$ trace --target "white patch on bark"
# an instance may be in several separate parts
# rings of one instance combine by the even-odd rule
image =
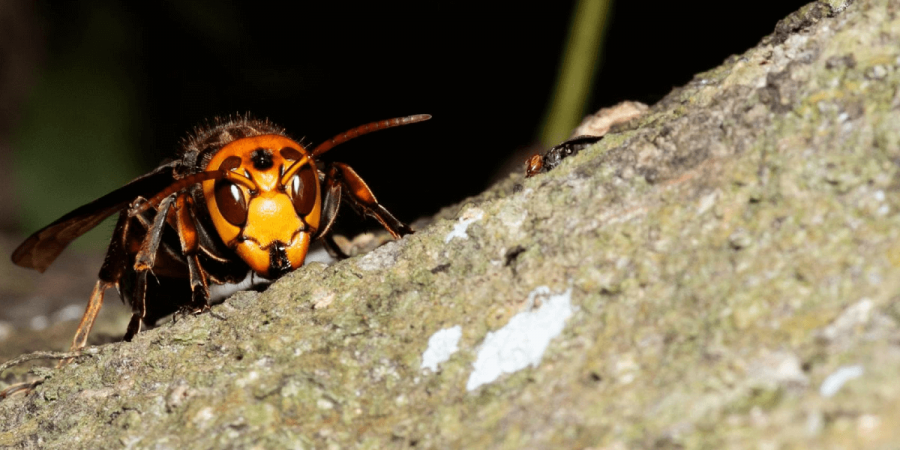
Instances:
[[[718,191],[711,193],[706,195],[700,199],[697,210],[697,214],[701,215],[712,208],[715,204],[718,196]]]
[[[524,311],[516,315],[502,328],[494,332],[489,332],[480,347],[474,367],[466,386],[467,390],[471,391],[484,384],[491,383],[504,373],[513,373],[530,365],[534,368],[538,366],[547,347],[552,339],[561,333],[567,320],[573,313],[571,302],[572,288],[558,295],[551,295],[548,287],[542,286],[529,293],[529,304],[533,305],[536,296],[546,297],[539,308]]]
[[[452,354],[458,351],[458,343],[462,334],[462,329],[460,325],[449,328],[440,330],[436,332],[429,338],[428,347],[422,355],[422,360],[421,369],[427,368],[436,373],[439,364],[448,360]]]
[[[827,377],[822,383],[819,390],[821,396],[828,398],[834,396],[843,386],[847,382],[853,379],[861,377],[865,371],[861,365],[855,365],[853,366],[843,366],[839,368]]]
[[[445,236],[444,240],[445,244],[450,242],[454,238],[468,239],[468,236],[466,232],[468,227],[474,222],[483,218],[484,212],[479,208],[470,208],[463,213],[459,218],[452,231]]]

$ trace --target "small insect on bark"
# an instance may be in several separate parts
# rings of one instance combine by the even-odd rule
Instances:
[[[602,139],[602,136],[579,136],[570,139],[548,150],[544,155],[536,154],[525,160],[526,170],[526,179],[541,173],[551,170],[560,164],[562,160],[577,153]]]
[[[371,132],[428,120],[431,115],[415,115],[369,123],[346,131],[310,149],[287,135],[281,127],[245,116],[216,121],[213,125],[197,129],[184,141],[175,159],[98,199],[67,214],[30,236],[12,253],[13,263],[43,272],[72,241],[118,211],[119,215],[104,261],[70,349],[83,349],[108,288],[115,287],[123,301],[132,306],[132,316],[123,339],[130,340],[146,325],[174,312],[203,312],[209,310],[209,284],[237,283],[252,274],[271,281],[303,265],[311,241],[321,238],[331,254],[345,257],[329,235],[342,201],[361,214],[376,219],[396,240],[413,231],[383,207],[363,180],[350,166],[337,162],[323,163],[317,158],[337,145]]]
[[[551,148],[544,155],[536,154],[525,160],[526,172],[526,179],[538,174],[547,172],[558,166],[564,159],[574,155],[597,142],[612,129],[640,116],[648,111],[649,107],[639,102],[629,101],[623,101],[613,106],[601,109],[595,113],[586,117],[574,131],[571,137],[564,142]]]

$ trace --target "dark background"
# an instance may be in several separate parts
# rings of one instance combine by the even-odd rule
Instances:
[[[172,0],[155,2],[2,0],[0,4],[0,253],[9,255],[25,236],[71,210],[148,171],[171,154],[188,131],[210,117],[248,111],[286,127],[293,137],[319,142],[353,126],[380,119],[426,112],[435,116],[430,122],[376,133],[336,148],[325,157],[351,164],[370,185],[382,203],[406,223],[482,191],[508,167],[523,170],[522,156],[553,144],[537,142],[539,126],[549,104],[575,2],[558,1],[527,8],[484,2],[429,1],[397,5],[392,2],[347,6],[289,6],[274,1]],[[699,72],[718,66],[728,56],[745,51],[774,29],[776,22],[802,5],[799,1],[760,1],[751,3],[640,1],[620,0],[612,4],[588,112],[628,99],[652,104]],[[0,263],[0,321],[39,330],[48,323],[79,316],[96,276],[112,226],[108,222],[79,240],[44,275],[14,266],[3,256]],[[353,224],[351,213],[340,216],[353,228],[377,223]],[[36,349],[46,348],[39,341],[29,343]]]
[[[514,151],[536,144],[536,130],[549,101],[574,2],[546,2],[544,7],[517,8],[491,3],[421,2],[395,6],[381,2],[347,6],[288,6],[272,1],[168,1],[144,5],[102,0],[87,2],[39,2],[29,10],[33,37],[22,49],[34,54],[30,77],[20,82],[24,94],[11,108],[8,134],[15,184],[6,225],[26,232],[158,165],[193,127],[214,116],[247,111],[285,126],[295,138],[306,137],[316,144],[350,127],[375,120],[417,113],[432,113],[432,122],[378,133],[339,147],[326,157],[351,164],[369,182],[376,195],[402,220],[409,221],[483,190]],[[613,3],[589,111],[627,99],[652,103],[699,72],[714,67],[731,54],[743,52],[773,30],[775,22],[803,4],[795,1],[753,2],[753,8],[728,6],[723,2],[653,2],[621,1]]]

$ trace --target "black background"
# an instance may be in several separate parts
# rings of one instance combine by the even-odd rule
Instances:
[[[536,149],[537,130],[550,98],[574,4],[562,0],[529,7],[511,3],[470,3],[435,1],[400,4],[385,2],[348,5],[300,4],[286,7],[285,2],[189,1],[155,2],[151,5],[97,0],[93,2],[39,2],[34,12],[40,35],[35,77],[46,67],[81,64],[125,78],[131,105],[126,135],[133,143],[138,174],[103,168],[105,162],[84,154],[83,162],[121,184],[169,156],[191,128],[214,116],[248,111],[284,126],[294,138],[306,137],[315,144],[353,126],[375,120],[418,113],[433,114],[431,122],[377,133],[336,148],[326,158],[351,164],[370,185],[383,204],[407,222],[483,190],[517,150]],[[722,2],[653,2],[617,1],[612,6],[589,111],[624,100],[636,100],[651,104],[698,72],[711,69],[732,54],[744,52],[773,30],[776,22],[803,4],[789,1],[756,2],[738,7]],[[31,105],[31,110],[58,107],[50,104]],[[83,204],[98,193],[84,193]],[[13,145],[13,152],[31,152]]]

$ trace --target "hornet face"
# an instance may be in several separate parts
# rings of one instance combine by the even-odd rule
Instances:
[[[227,178],[204,181],[202,185],[209,212],[216,230],[228,247],[232,249],[261,277],[274,279],[302,265],[309,247],[311,236],[319,229],[321,213],[321,192],[318,173],[309,152],[299,143],[280,135],[263,135],[239,139],[227,145],[217,152],[206,167],[206,171],[221,170],[231,172]]]

